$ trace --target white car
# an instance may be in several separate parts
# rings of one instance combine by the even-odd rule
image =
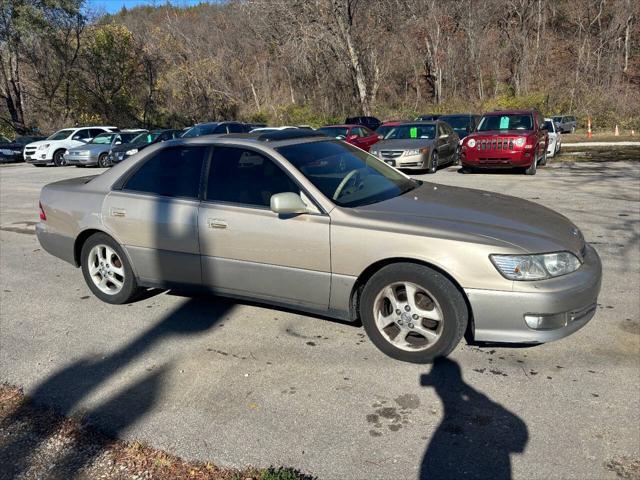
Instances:
[[[298,127],[294,126],[281,126],[277,127],[261,127],[252,129],[249,133],[270,133],[276,131],[287,130],[298,129]]]
[[[80,127],[63,129],[55,133],[46,139],[28,144],[24,150],[24,157],[25,161],[36,166],[41,166],[53,163],[56,166],[63,166],[67,164],[64,155],[68,149],[80,146],[85,144],[101,133],[117,131],[118,127],[108,126],[93,126],[91,127]]]
[[[561,131],[557,128],[557,124],[550,118],[545,118],[545,126],[548,132],[549,139],[547,149],[547,157],[550,158],[554,157],[561,149],[562,136]]]

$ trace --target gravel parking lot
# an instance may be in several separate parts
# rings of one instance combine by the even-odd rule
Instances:
[[[42,251],[34,234],[39,190],[47,182],[101,172],[97,169],[37,168],[23,164],[0,166],[0,380],[24,386],[27,394],[66,413],[81,414],[113,435],[142,441],[189,459],[211,460],[219,465],[292,466],[325,479],[447,478],[453,476],[532,479],[613,479],[640,454],[640,162],[553,164],[531,177],[501,173],[463,175],[454,166],[420,178],[438,183],[486,189],[525,198],[560,211],[575,222],[601,255],[605,274],[598,314],[585,328],[565,340],[530,348],[460,345],[449,360],[430,366],[405,364],[386,357],[372,346],[360,327],[320,318],[215,298],[190,298],[168,291],[130,305],[114,306],[101,303],[91,295],[78,270]],[[35,446],[15,462],[40,454]]]

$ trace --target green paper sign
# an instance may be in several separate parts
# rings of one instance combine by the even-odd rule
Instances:
[[[411,127],[410,130],[410,138],[414,139],[418,137],[417,132],[418,134],[418,130],[417,127]]]
[[[509,118],[508,116],[504,116],[500,118],[500,129],[508,129],[509,127]]]

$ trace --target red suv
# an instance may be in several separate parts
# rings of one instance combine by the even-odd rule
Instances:
[[[379,136],[375,132],[364,126],[352,124],[348,124],[344,125],[333,125],[321,127],[317,131],[344,141],[358,147],[367,152],[368,152],[373,144],[379,141]]]
[[[460,158],[463,168],[470,170],[483,167],[488,168],[524,168],[525,174],[534,176],[538,164],[545,165],[548,140],[548,134],[544,126],[544,118],[540,113],[534,110],[512,110],[508,111],[497,111],[484,114],[474,132],[465,137],[462,143]]]

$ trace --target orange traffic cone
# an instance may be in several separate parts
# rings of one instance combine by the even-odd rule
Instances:
[[[588,120],[588,125],[587,134],[588,138],[592,138],[591,118],[589,115]]]
[[[618,126],[617,124],[615,125],[614,136],[618,136],[620,135]]]

